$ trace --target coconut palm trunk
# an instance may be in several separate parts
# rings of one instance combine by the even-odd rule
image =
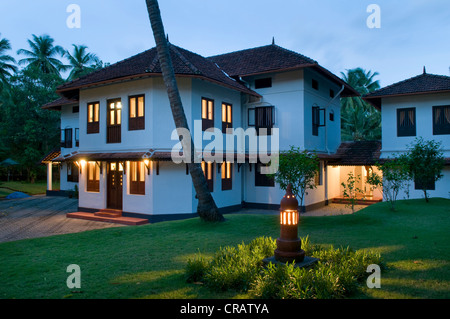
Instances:
[[[166,38],[159,7],[157,0],[146,0],[149,17],[154,36],[163,78],[168,94],[171,109],[176,128],[190,130],[187,121],[179,92],[171,60],[168,43]],[[195,151],[192,137],[180,139],[183,150],[191,150],[190,155],[190,160],[188,164],[191,178],[197,195],[198,201],[197,212],[202,220],[209,221],[223,221],[224,219],[220,213],[214,200],[208,189],[207,182],[200,164],[194,161]],[[185,155],[190,152],[184,152]]]

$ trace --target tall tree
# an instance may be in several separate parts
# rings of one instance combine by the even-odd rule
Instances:
[[[149,17],[154,36],[163,78],[167,91],[170,103],[171,110],[177,131],[181,140],[181,144],[185,154],[190,150],[189,172],[197,195],[198,201],[197,212],[202,220],[209,221],[223,221],[224,219],[208,189],[208,185],[200,164],[194,160],[195,154],[195,150],[192,135],[189,139],[185,137],[182,138],[181,132],[189,129],[178,88],[169,50],[169,45],[166,38],[163,24],[159,7],[157,0],[146,0]]]
[[[16,53],[27,56],[27,58],[19,60],[19,65],[27,65],[27,68],[37,69],[46,74],[55,74],[60,75],[60,72],[67,70],[69,66],[63,64],[57,57],[63,57],[66,51],[60,46],[54,46],[54,39],[47,35],[37,36],[33,34],[33,40],[27,39],[31,50],[21,49]]]
[[[96,55],[92,53],[87,52],[87,46],[81,45],[77,45],[73,44],[74,49],[72,54],[68,51],[65,52],[65,56],[68,60],[70,65],[71,71],[68,77],[68,80],[71,81],[75,79],[88,74],[101,67],[102,63]]]
[[[0,36],[0,91],[1,89],[1,85],[7,82],[7,80],[12,74],[13,73],[17,72],[17,68],[15,64],[16,62],[14,58],[6,53],[6,51],[10,50],[11,48],[9,41],[5,38],[1,38],[1,33]]]
[[[341,98],[341,122],[342,140],[377,140],[381,139],[381,113],[359,96],[357,97]],[[354,68],[356,69],[347,70],[347,74],[341,73],[344,81],[353,87],[359,94],[364,95],[374,91],[380,88],[379,81],[374,79],[378,74],[377,72],[367,71],[361,68]]]

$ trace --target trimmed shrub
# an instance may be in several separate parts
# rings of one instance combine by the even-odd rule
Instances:
[[[354,251],[349,248],[340,248],[336,249],[332,246],[325,247],[310,244],[308,236],[302,240],[302,247],[307,255],[315,257],[321,260],[311,268],[295,268],[293,264],[279,265],[269,264],[264,266],[262,259],[272,256],[277,243],[272,238],[258,237],[247,245],[243,244],[233,247],[222,247],[209,262],[199,254],[194,260],[189,260],[186,269],[188,281],[201,281],[214,290],[224,290],[233,289],[238,291],[249,292],[253,298],[299,299],[312,298],[322,299],[343,298],[355,292],[361,281],[365,279],[367,275],[366,270],[368,265],[375,264],[382,266],[380,255],[369,251],[362,250]]]

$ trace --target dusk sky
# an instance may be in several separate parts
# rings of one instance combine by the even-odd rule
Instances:
[[[277,45],[304,54],[339,76],[347,69],[358,67],[379,72],[378,78],[383,86],[420,74],[425,65],[428,73],[449,75],[450,59],[450,4],[448,0],[313,0],[282,0],[278,1],[256,0],[159,0],[163,21],[171,43],[207,57],[213,55],[270,44],[273,36]],[[155,46],[144,0],[16,0],[12,1],[0,0],[0,29],[1,37],[9,39],[13,50],[9,53],[20,60],[16,53],[19,48],[28,48],[27,40],[33,35],[48,34],[55,39],[55,43],[71,51],[73,44],[85,44],[105,62],[114,63]],[[66,21],[70,14],[65,11],[70,4],[78,4],[81,10],[81,25],[80,29],[67,27]],[[381,27],[370,29],[365,22],[370,14],[366,10],[369,4],[377,4],[381,10]]]

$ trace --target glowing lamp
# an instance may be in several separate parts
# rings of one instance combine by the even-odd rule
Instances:
[[[298,206],[298,202],[295,196],[292,192],[292,188],[290,183],[286,189],[286,193],[280,203],[280,236],[276,241],[277,247],[274,252],[275,259],[280,262],[293,262],[298,263],[303,261],[305,257],[305,252],[301,248],[301,241],[298,235],[298,223],[299,219]]]

